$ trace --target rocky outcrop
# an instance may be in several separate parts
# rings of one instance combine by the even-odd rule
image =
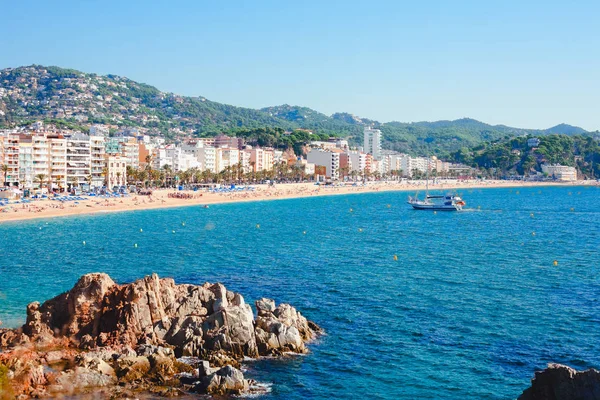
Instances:
[[[258,315],[256,321],[256,338],[260,354],[281,354],[285,352],[291,352],[302,353],[306,352],[305,342],[311,340],[320,329],[315,325],[311,328],[307,319],[300,314],[296,309],[287,304],[282,304],[276,307],[273,300],[263,298],[255,302]]]
[[[558,364],[549,364],[545,370],[535,373],[531,387],[527,389],[519,396],[518,400],[600,400],[600,371],[593,369],[579,372],[567,366]]]
[[[16,393],[37,396],[56,393],[69,394],[105,387],[131,385],[150,389],[153,385],[183,387],[194,391],[215,394],[241,393],[248,390],[249,383],[238,368],[241,359],[266,355],[279,355],[287,352],[306,353],[306,345],[320,330],[317,325],[309,321],[290,305],[284,304],[276,306],[274,300],[262,299],[256,302],[257,314],[256,321],[251,307],[240,294],[229,291],[220,283],[199,285],[184,284],[176,285],[172,279],[161,279],[155,274],[129,284],[118,285],[105,273],[83,275],[71,290],[41,304],[32,302],[27,308],[27,321],[20,329],[0,331],[0,366],[7,367],[12,381],[24,383],[20,386],[12,386]],[[198,359],[197,365],[192,367],[177,360],[184,356]],[[177,376],[186,376],[185,385]],[[10,359],[25,360],[16,364]]]

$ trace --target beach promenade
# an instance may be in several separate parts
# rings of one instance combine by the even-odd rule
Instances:
[[[212,193],[204,191],[175,191],[171,189],[154,190],[152,196],[143,196],[132,194],[125,197],[108,199],[91,197],[84,201],[60,203],[53,200],[39,200],[28,203],[11,204],[0,209],[0,223],[4,222],[43,218],[47,218],[139,210],[191,206],[204,206],[214,204],[250,201],[279,200],[317,196],[357,194],[390,191],[407,191],[406,195],[399,193],[399,201],[405,201],[407,196],[413,192],[425,190],[425,181],[398,182],[394,181],[370,182],[363,186],[320,186],[310,183],[278,184],[274,186],[262,185],[254,185],[255,190],[229,193]],[[484,181],[445,181],[441,183],[429,185],[431,191],[459,190],[481,188],[564,186],[599,185],[594,181],[559,182]],[[172,197],[173,193],[190,195],[183,198]]]

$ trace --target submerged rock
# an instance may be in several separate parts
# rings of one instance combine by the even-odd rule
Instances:
[[[186,382],[196,376],[198,381],[189,387],[201,393],[224,394],[238,394],[248,390],[249,383],[238,368],[245,357],[254,358],[263,355],[277,355],[286,352],[306,353],[305,343],[314,338],[321,328],[309,321],[290,305],[282,304],[276,307],[274,300],[262,299],[256,302],[258,318],[241,295],[227,290],[222,284],[178,285],[171,279],[161,279],[155,274],[128,284],[118,285],[107,274],[95,273],[82,276],[71,290],[41,304],[32,302],[27,308],[27,322],[19,329],[0,329],[0,366],[9,369],[11,382],[20,382],[12,387],[17,395],[38,396],[75,393],[118,384],[162,392],[165,386],[183,386],[177,375],[186,372]],[[183,356],[203,359],[194,374],[190,373],[191,367],[176,360]]]
[[[545,370],[535,373],[531,387],[527,389],[519,396],[518,400],[600,400],[600,371],[593,369],[579,372],[567,366],[559,364],[549,364]]]

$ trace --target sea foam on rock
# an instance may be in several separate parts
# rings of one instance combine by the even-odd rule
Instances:
[[[35,302],[27,306],[27,321],[20,329],[0,329],[0,363],[8,372],[12,391],[17,395],[41,396],[84,392],[96,387],[127,386],[150,391],[159,386],[181,387],[203,393],[226,394],[248,392],[249,384],[239,369],[243,358],[282,354],[286,352],[306,353],[306,344],[320,332],[320,327],[304,318],[293,306],[285,304],[275,305],[274,300],[262,299],[256,302],[257,314],[256,320],[251,307],[240,294],[229,291],[220,283],[199,285],[184,284],[176,285],[173,279],[161,279],[155,274],[128,284],[118,285],[106,274],[96,273],[82,276],[72,289],[42,304]],[[201,361],[196,365],[181,362],[176,357],[194,357]],[[178,375],[199,378],[187,386],[178,379]],[[15,358],[24,362],[14,362]]]

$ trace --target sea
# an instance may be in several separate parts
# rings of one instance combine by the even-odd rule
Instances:
[[[8,328],[24,323],[26,305],[33,301],[43,301],[71,288],[83,273],[105,272],[122,284],[153,273],[184,283],[222,282],[228,289],[242,293],[249,303],[264,296],[291,304],[326,330],[310,347],[310,354],[277,360],[262,359],[248,362],[246,375],[271,389],[263,399],[516,399],[529,384],[534,372],[555,361],[579,369],[600,368],[600,189],[572,186],[460,190],[468,205],[463,212],[428,212],[409,209],[406,192],[389,192],[307,198],[116,213],[25,221],[0,224],[0,318]]]

